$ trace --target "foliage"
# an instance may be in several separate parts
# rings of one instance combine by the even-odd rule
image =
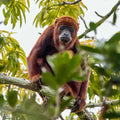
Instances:
[[[13,76],[17,75],[18,76],[22,76],[22,72],[21,69],[22,71],[21,67],[22,67],[20,62],[21,60],[24,64],[26,68],[26,57],[25,53],[21,47],[20,47],[19,43],[15,39],[11,37],[11,34],[13,34],[12,32],[10,33],[6,31],[2,30],[4,31],[0,31],[0,71],[3,72],[8,73],[8,74]]]
[[[9,104],[11,107],[15,107],[15,106],[17,102],[17,91],[11,90],[12,91],[8,91],[7,98],[7,100]],[[13,98],[14,98],[14,99],[13,100]]]
[[[38,120],[38,118],[40,118],[46,120],[54,119],[58,118],[63,110],[70,106],[73,99],[72,97],[65,97],[61,102],[60,99],[60,94],[61,90],[59,88],[65,83],[69,81],[70,81],[70,79],[80,80],[84,80],[85,75],[84,72],[79,70],[80,68],[80,64],[82,64],[81,60],[81,56],[77,55],[70,57],[70,56],[69,52],[64,52],[60,54],[56,54],[55,56],[47,58],[50,60],[48,60],[53,66],[52,65],[54,72],[55,70],[56,77],[55,77],[47,71],[43,70],[43,82],[50,87],[52,91],[52,95],[51,95],[47,92],[43,93],[45,94],[48,100],[46,105],[43,104],[43,107],[39,105],[35,102],[36,98],[35,93],[34,95],[30,95],[30,98],[26,97],[26,94],[23,94],[24,98],[25,99],[19,100],[17,96],[17,91],[14,90],[16,89],[9,89],[9,90],[6,97],[7,97],[7,101],[5,101],[1,95],[1,108],[3,111],[6,106],[6,104],[4,104],[4,101],[10,106],[13,107],[13,111],[11,114],[16,117],[19,118],[21,118],[21,116],[26,119],[32,120],[34,117],[34,120]],[[65,65],[69,67],[66,69]],[[72,114],[71,116],[71,120],[73,118]],[[63,70],[67,71],[65,72],[65,74]],[[61,76],[64,76],[62,79]],[[17,102],[20,101],[20,103]],[[13,98],[15,99],[12,99]],[[40,112],[37,112],[38,111]]]
[[[76,80],[84,80],[84,78],[81,73],[79,72],[83,72],[78,69],[80,69],[79,65],[81,64],[81,56],[77,55],[74,55],[71,59],[70,56],[68,53],[69,52],[64,52],[66,53],[59,54],[53,57],[48,58],[48,60],[50,64],[51,65],[53,70],[55,74],[55,76],[48,72],[44,72],[42,76],[43,80],[47,85],[52,87],[53,89],[57,89],[65,83],[70,81],[71,79]],[[65,76],[62,78],[61,80],[61,76]],[[64,69],[64,73],[63,71]],[[79,75],[81,74],[81,76]],[[56,86],[57,85],[59,86]]]
[[[33,120],[44,119],[42,120],[56,119],[61,116],[61,112],[65,109],[73,104],[73,98],[69,97],[66,97],[61,101],[59,94],[60,94],[61,89],[59,89],[62,85],[72,79],[76,81],[83,80],[87,71],[81,71],[80,64],[82,64],[83,56],[91,69],[91,71],[87,99],[95,105],[96,101],[97,103],[102,102],[103,104],[101,111],[98,114],[98,116],[94,114],[94,110],[92,113],[96,118],[103,119],[120,119],[120,106],[119,101],[117,105],[112,104],[108,105],[106,101],[112,101],[116,100],[120,101],[120,94],[119,96],[120,88],[120,32],[117,32],[102,45],[101,45],[93,39],[91,40],[82,41],[80,46],[78,48],[78,53],[72,57],[70,55],[67,51],[48,58],[47,59],[51,66],[56,76],[46,71],[43,67],[43,75],[42,75],[44,83],[49,86],[50,90],[43,92],[47,97],[47,104],[40,105],[40,98],[34,92],[25,90],[15,86],[9,85],[0,85],[0,114],[4,120],[6,119],[21,120]],[[1,30],[0,33],[0,72],[4,72],[11,76],[21,77],[27,78],[26,65],[26,58],[25,53],[16,40],[10,36],[14,33]],[[80,14],[84,16],[83,8],[87,7],[81,2],[74,4],[70,5],[69,3],[74,3],[75,0],[39,0],[34,0],[37,4],[39,3],[40,12],[36,16],[33,22],[37,28],[38,24],[39,26],[43,27],[52,23],[53,19],[65,15],[73,16],[76,20]],[[0,0],[0,6],[4,6],[3,10],[3,14],[5,18],[4,23],[6,26],[10,21],[14,28],[19,20],[20,26],[22,26],[23,18],[26,23],[26,10],[29,11],[29,7],[30,5],[29,0]],[[111,14],[113,14],[112,25],[115,25],[118,17],[117,8],[120,3],[120,0],[117,6],[116,4],[111,11],[106,16],[102,16],[101,20],[95,23],[90,21],[89,28],[78,38],[87,37],[87,32],[94,31],[96,35],[98,26],[102,24]],[[69,115],[66,119],[73,120],[76,115],[74,113]],[[99,98],[95,101],[96,96]],[[77,117],[75,118],[78,120],[80,119]]]
[[[120,60],[119,62],[120,56],[120,32],[119,32],[114,35],[106,42],[101,46],[96,46],[98,47],[93,48],[86,46],[80,46],[80,49],[84,50],[88,52],[89,52],[90,57],[89,60],[89,64],[91,67],[92,68],[88,91],[90,99],[93,98],[94,98],[95,95],[98,95],[100,100],[106,98],[106,100],[110,100],[119,99],[120,85],[120,77],[119,79],[120,71]],[[116,110],[120,109],[120,106],[114,106],[116,107],[110,106],[108,108],[103,115],[103,117],[108,118],[113,118],[112,115],[110,117],[109,115],[109,111],[114,114],[117,114],[115,115],[114,119],[115,118],[119,118],[120,117],[118,114],[117,116],[118,111]]]
[[[40,11],[35,18],[33,23],[34,23],[37,28],[38,24],[40,27],[44,27],[46,25],[50,25],[53,21],[55,19],[60,17],[64,15],[68,15],[75,18],[76,19],[78,19],[78,17],[80,14],[84,16],[84,13],[83,8],[86,8],[87,9],[85,5],[81,2],[78,3],[74,5],[65,4],[64,6],[64,2],[66,1],[62,0],[46,0],[38,1],[40,0],[35,0],[37,4],[39,1],[39,5]],[[75,0],[66,0],[69,2],[75,2]]]
[[[23,16],[26,23],[26,17],[25,12],[26,10],[29,11],[28,7],[30,6],[29,0],[27,0],[28,8],[26,5],[26,0],[4,0],[0,2],[0,7],[3,3],[5,6],[3,9],[3,14],[5,18],[4,23],[6,26],[8,23],[9,19],[11,19],[11,24],[13,25],[13,29],[14,28],[18,20],[19,22],[20,20],[20,26],[22,26],[22,20]]]

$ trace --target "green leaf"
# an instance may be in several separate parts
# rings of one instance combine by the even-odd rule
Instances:
[[[105,42],[108,44],[114,43],[120,41],[120,32],[118,32],[110,38],[109,41]]]
[[[120,118],[120,111],[111,111],[103,113],[103,118],[113,119],[117,118],[115,119]]]
[[[81,13],[84,17],[84,12],[82,8],[79,6],[80,15]]]
[[[42,79],[45,84],[52,88],[56,90],[58,89],[58,84],[56,82],[55,78],[51,73],[47,72],[46,72],[42,74]]]
[[[69,52],[65,51],[65,52],[57,54],[51,57],[47,57],[49,58],[47,59],[52,68],[53,71],[55,75],[54,78],[50,77],[56,81],[55,85],[56,84],[58,86],[62,86],[63,84],[72,80],[84,80],[84,77],[82,76],[80,76],[80,70],[81,60],[81,56],[77,55],[79,54],[74,55],[71,59]],[[49,77],[48,78],[49,80]]]
[[[80,67],[81,61],[82,61],[81,56],[80,56],[77,54],[75,54],[70,61],[70,68],[71,70],[75,70],[75,67],[76,69],[79,65]]]
[[[101,54],[99,53],[101,53],[101,49],[97,48],[90,47],[88,46],[80,45],[80,48],[88,52],[95,53]]]
[[[54,64],[53,69],[53,70],[55,73],[56,80],[59,85],[61,85],[65,83],[66,82],[67,82],[69,76],[70,68],[69,64],[70,60],[70,57],[68,53],[66,52],[65,52],[61,54],[57,54],[54,59],[53,58],[51,62]]]
[[[97,25],[93,22],[90,22],[89,27],[90,25],[90,29],[95,31],[96,34],[96,29]]]
[[[43,120],[50,120],[50,118],[48,116],[50,115],[46,114],[46,111],[48,110],[43,111],[43,107],[42,107],[38,104],[35,102],[36,96],[34,93],[29,99],[25,97],[24,96],[24,100],[22,104],[23,111],[25,111],[25,114],[24,115],[27,120],[40,120],[38,119]]]
[[[10,17],[10,11],[8,11],[5,15],[5,17],[4,24],[7,25]]]
[[[27,0],[28,7],[30,7],[30,2],[31,1]]]
[[[2,107],[5,101],[3,96],[4,95],[0,94],[0,109]]]
[[[4,17],[6,13],[5,10],[6,9],[3,9],[3,13]]]
[[[106,71],[107,70],[101,67],[99,67],[95,65],[91,65],[92,68],[99,74],[104,75],[108,77],[110,77],[110,74]]]
[[[8,92],[7,95],[7,100],[9,104],[11,107],[15,107],[15,105],[16,105],[18,100],[17,95],[18,92],[13,90],[12,90]]]
[[[19,20],[20,20],[20,27],[22,26],[22,16],[21,16],[20,9],[19,9],[19,6],[16,4],[17,11],[19,16]],[[25,18],[24,18],[25,19]],[[26,21],[26,20],[25,20]]]
[[[68,107],[73,99],[74,98],[70,97],[66,99],[63,99],[63,101],[61,101],[60,108],[61,110],[59,111],[63,111],[66,107]]]

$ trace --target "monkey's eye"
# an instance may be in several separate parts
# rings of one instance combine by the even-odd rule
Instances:
[[[62,26],[59,26],[58,30],[61,31],[65,30],[66,29],[70,31],[71,34],[72,32],[72,35],[75,31],[75,29],[73,27],[65,25],[60,25]]]
[[[60,25],[58,29],[61,31],[62,31],[67,28],[66,27],[65,25],[61,25],[61,27]]]
[[[75,32],[75,29],[73,27],[69,27],[70,32],[73,33]]]

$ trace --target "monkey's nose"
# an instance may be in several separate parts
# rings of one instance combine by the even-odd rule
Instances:
[[[60,38],[61,42],[66,43],[70,41],[69,37],[62,37]]]
[[[65,37],[69,37],[69,34],[65,33],[64,34],[63,36]]]

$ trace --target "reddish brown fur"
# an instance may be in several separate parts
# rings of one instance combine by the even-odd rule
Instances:
[[[79,25],[74,18],[64,16],[60,18],[56,24],[54,30],[53,34],[54,38],[53,39],[55,44],[56,50],[57,48],[60,52],[60,47],[59,49],[60,45],[60,42],[58,37],[59,35],[58,27],[61,25],[67,25],[72,26],[76,31],[74,35],[73,33],[72,40],[69,44],[66,45],[66,50],[68,50],[72,49],[76,42],[77,43],[78,42],[79,43],[77,36],[78,28],[79,30]]]
[[[48,55],[52,55],[56,53],[61,52],[61,46],[62,44],[58,37],[59,37],[59,33],[60,35],[58,28],[61,25],[68,25],[73,27],[76,31],[72,36],[72,41],[64,45],[65,48],[63,49],[68,50],[72,50],[74,54],[75,52],[76,54],[76,45],[80,43],[79,42],[77,36],[77,32],[79,28],[79,26],[76,20],[73,18],[65,16],[62,17],[56,20],[56,22],[48,27],[43,33],[38,40],[34,46],[30,54],[27,59],[28,69],[29,76],[31,81],[34,82],[38,81],[41,76],[42,73],[41,68],[44,67],[49,71],[53,73],[52,69],[51,68],[47,62],[46,57]],[[76,82],[72,81],[63,85],[64,90],[65,91],[60,94],[63,96],[69,93],[70,93],[76,98],[75,111],[77,110],[81,110],[85,105],[85,100],[87,89],[89,77],[89,72],[88,74],[85,82]]]

